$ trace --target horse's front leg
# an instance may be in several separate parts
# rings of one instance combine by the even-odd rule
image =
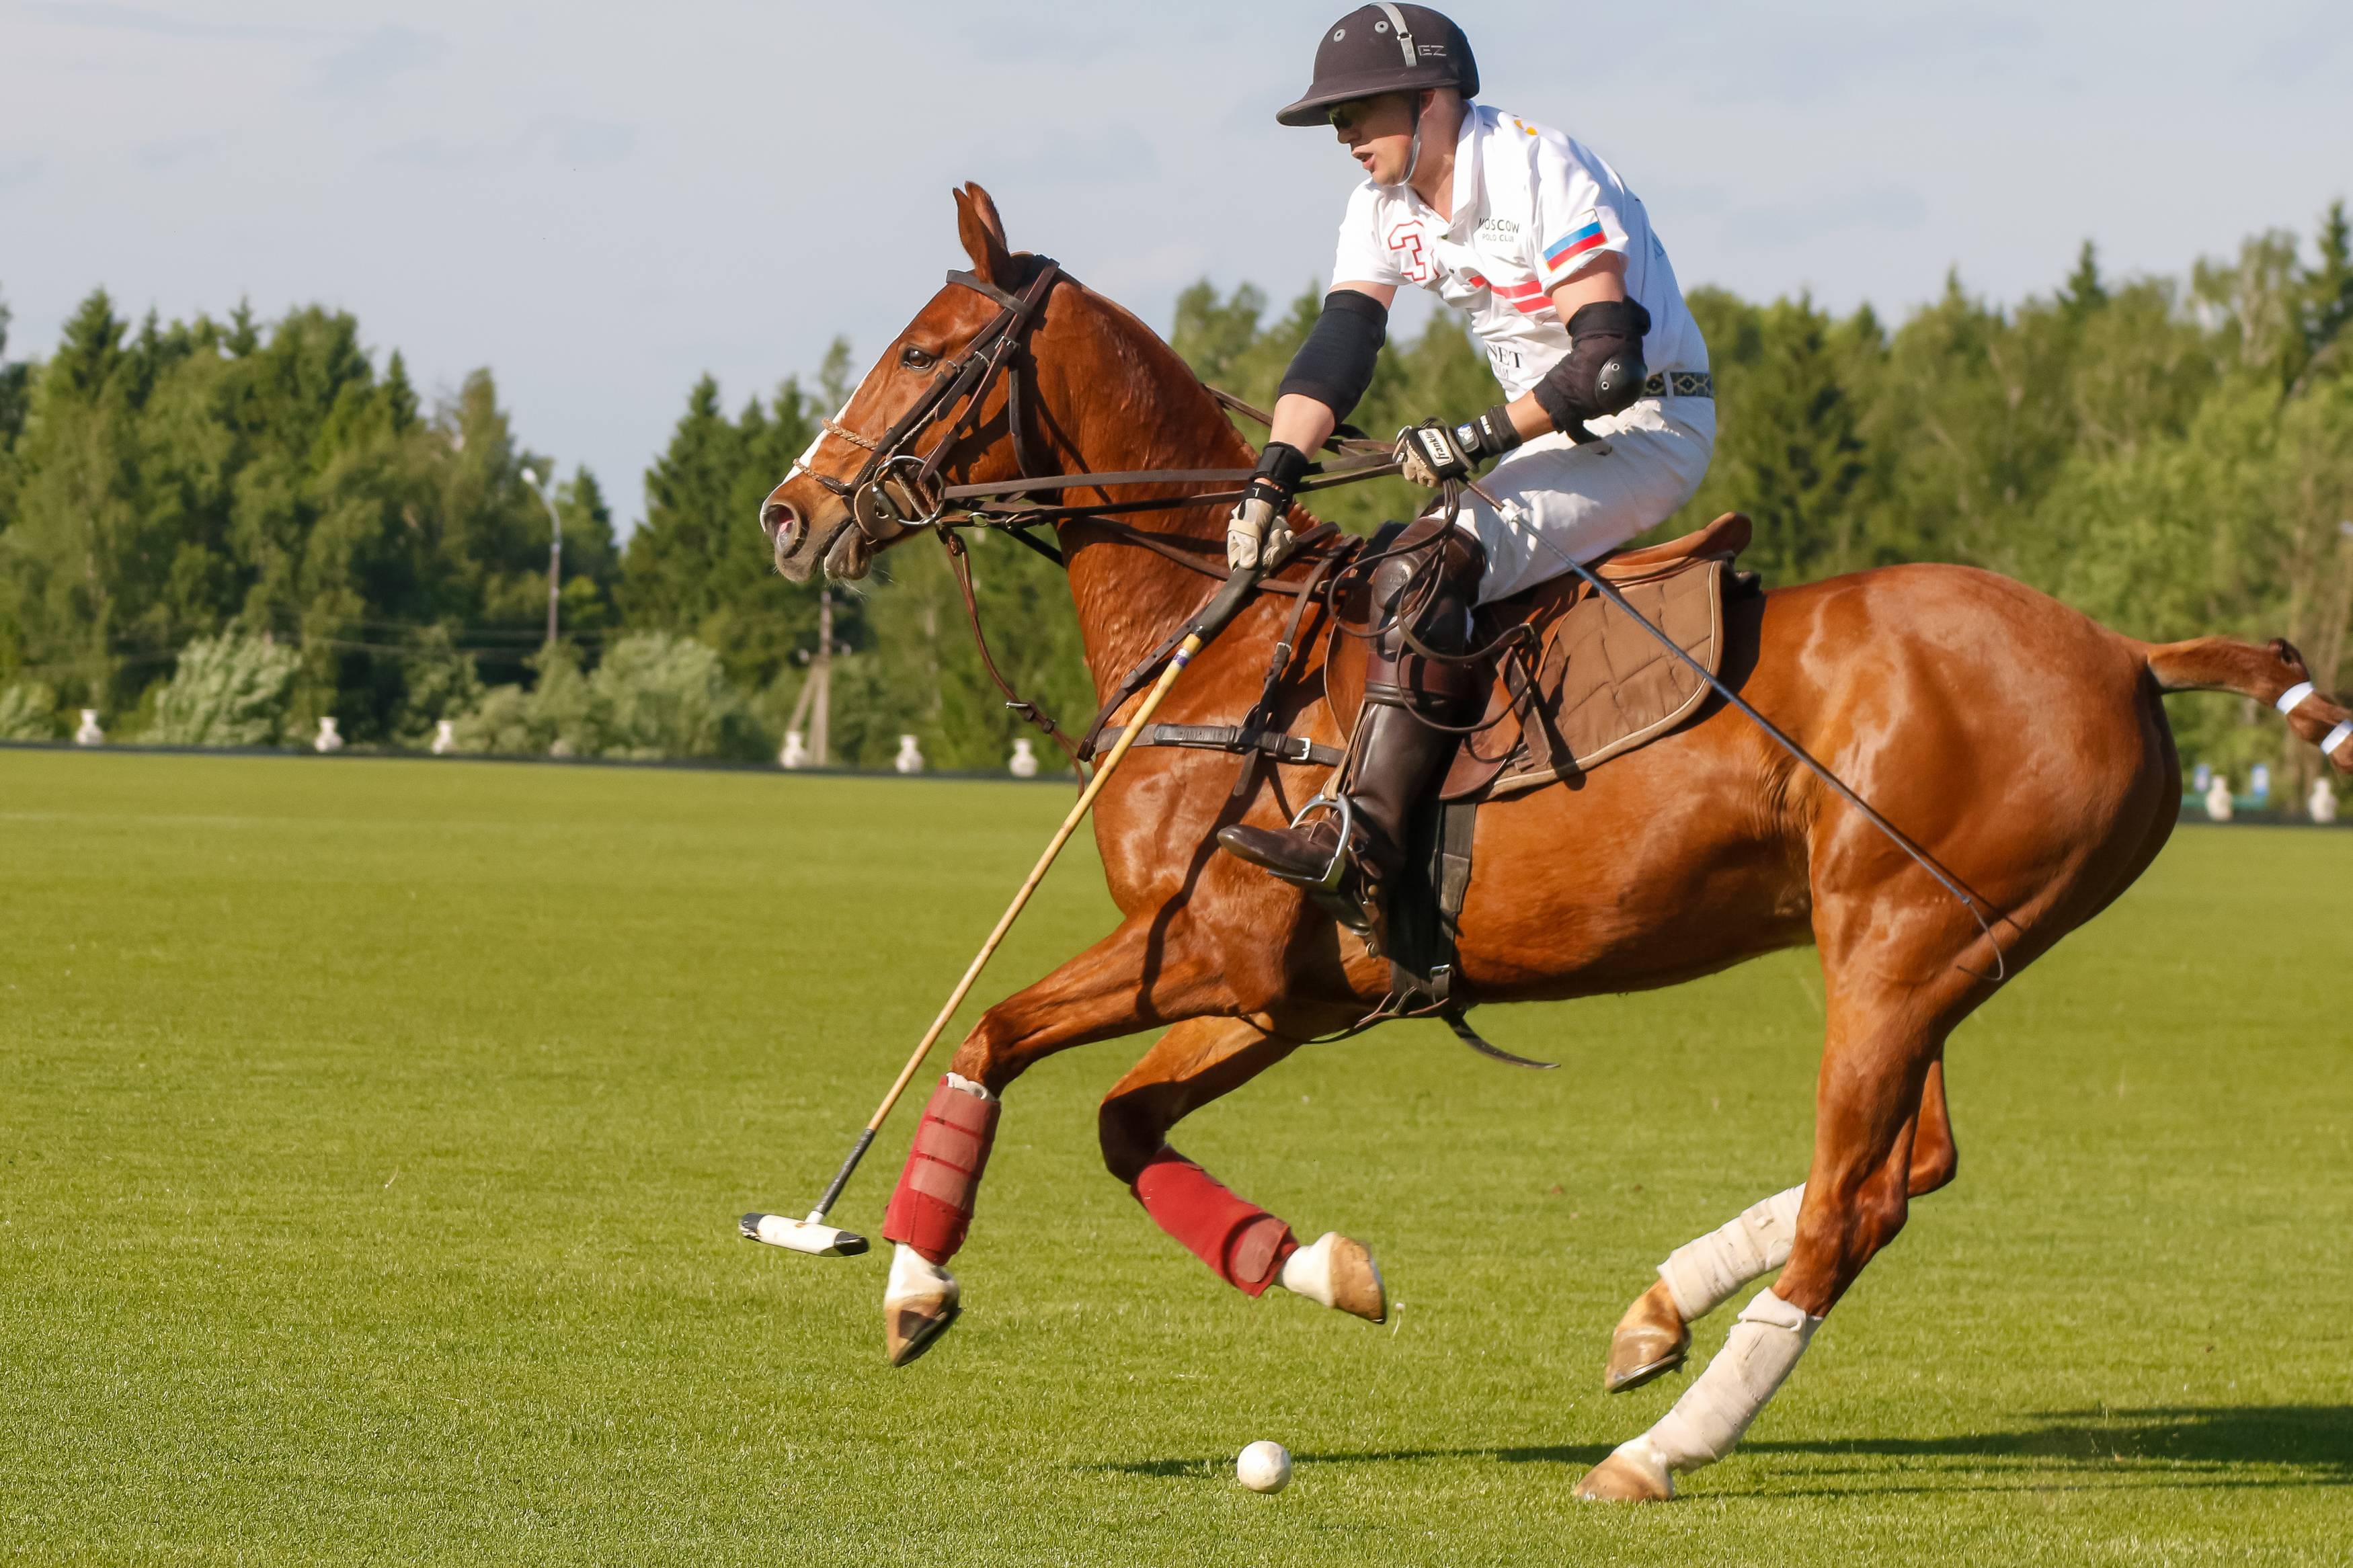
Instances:
[[[906,1365],[935,1342],[960,1312],[960,1288],[944,1267],[965,1242],[1001,1109],[999,1094],[1030,1065],[1055,1051],[1232,1005],[1218,971],[1148,917],[1129,919],[1109,936],[1031,985],[988,1009],[962,1043],[922,1113],[903,1171],[886,1212],[882,1235],[896,1246],[884,1300],[886,1349],[892,1365]]]
[[[1129,1189],[1152,1219],[1229,1283],[1255,1299],[1274,1285],[1376,1323],[1386,1321],[1387,1298],[1379,1270],[1364,1245],[1333,1231],[1303,1247],[1285,1221],[1238,1194],[1167,1144],[1166,1135],[1179,1119],[1242,1085],[1291,1054],[1301,1043],[1240,1017],[1202,1017],[1176,1025],[1112,1089],[1099,1110],[1099,1136],[1106,1165]]]

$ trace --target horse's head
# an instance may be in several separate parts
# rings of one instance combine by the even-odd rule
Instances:
[[[1028,283],[1033,260],[1011,253],[994,202],[979,185],[969,184],[955,193],[959,233],[976,279],[992,292],[951,280],[890,343],[853,392],[761,506],[759,522],[772,541],[776,567],[788,580],[805,582],[820,565],[835,579],[864,576],[876,554],[920,531],[929,492],[940,483],[1013,478],[1017,468],[1005,437],[1006,378],[978,373],[1008,313],[1000,298]],[[955,443],[926,475],[918,470],[943,440]],[[959,371],[971,384],[965,395],[957,395]],[[1020,353],[1018,338],[1002,353]]]

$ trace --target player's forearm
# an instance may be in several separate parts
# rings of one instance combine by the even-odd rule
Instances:
[[[1554,432],[1555,426],[1551,416],[1530,392],[1512,400],[1504,406],[1512,426],[1522,440],[1531,439]]]
[[[1332,408],[1314,396],[1295,393],[1281,395],[1274,407],[1269,440],[1287,444],[1303,453],[1313,455],[1334,432],[1339,420]]]

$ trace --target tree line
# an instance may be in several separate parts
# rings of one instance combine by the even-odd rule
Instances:
[[[116,734],[181,735],[206,689],[242,691],[238,736],[290,742],[330,715],[354,743],[417,747],[447,721],[468,747],[626,754],[772,755],[814,649],[819,588],[776,578],[753,516],[850,382],[849,349],[732,413],[706,375],[646,474],[646,518],[622,542],[596,477],[524,448],[486,370],[427,405],[396,351],[377,362],[350,314],[309,306],[265,325],[241,307],[225,319],[132,322],[102,291],[84,300],[45,362],[9,363],[0,302],[0,735],[60,734],[71,709],[97,708]],[[2053,290],[2003,308],[1947,278],[1941,296],[1893,325],[1866,305],[1841,316],[1802,296],[1757,303],[1713,288],[1689,296],[1712,351],[1720,406],[1717,454],[1702,492],[1661,534],[1740,509],[1758,525],[1748,563],[1778,584],[1905,560],[1968,562],[2019,577],[2133,635],[2159,640],[2220,630],[2295,640],[2324,686],[2344,687],[2353,601],[2352,232],[2339,203],[2308,239],[2273,230],[2179,279],[2105,277],[2091,247]],[[1021,727],[984,675],[937,551],[893,551],[871,584],[834,589],[833,760],[881,767],[910,732],[935,766],[998,769]],[[974,542],[982,610],[1008,676],[1067,721],[1092,703],[1060,574],[1006,539]],[[1278,310],[1252,285],[1221,292],[1204,280],[1178,298],[1170,341],[1207,380],[1262,405],[1315,314],[1315,286]],[[1375,433],[1493,402],[1495,384],[1460,321],[1446,313],[1389,348],[1356,423]],[[2185,752],[2231,769],[2266,760],[2300,783],[2312,759],[2242,701],[2214,698],[2174,705]],[[1323,513],[1356,530],[1409,513],[1418,494],[1391,480],[1318,495]],[[560,645],[543,648],[551,504],[563,530]]]

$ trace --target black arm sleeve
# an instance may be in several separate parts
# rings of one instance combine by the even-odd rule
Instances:
[[[1386,341],[1387,308],[1370,297],[1353,289],[1335,289],[1326,296],[1321,314],[1293,358],[1278,392],[1278,396],[1296,394],[1311,397],[1331,408],[1336,420],[1345,420],[1371,384],[1378,352]]]
[[[1627,300],[1592,302],[1578,309],[1566,325],[1572,340],[1569,353],[1553,366],[1531,392],[1558,429],[1576,435],[1585,420],[1622,411],[1640,397],[1646,374],[1641,350],[1651,323],[1647,310],[1637,301]]]

